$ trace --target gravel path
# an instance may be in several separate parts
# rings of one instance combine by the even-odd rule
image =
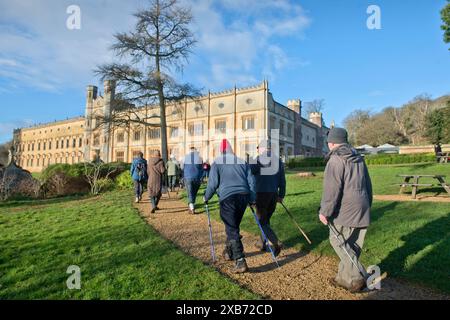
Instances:
[[[278,258],[280,268],[276,267],[269,253],[261,253],[252,245],[257,241],[257,236],[242,231],[243,240],[249,272],[244,274],[237,275],[230,272],[234,262],[227,262],[221,256],[226,241],[223,223],[212,221],[213,234],[218,260],[214,265],[217,270],[251,291],[268,299],[302,300],[307,299],[345,299],[349,300],[370,299],[450,299],[450,297],[441,294],[435,293],[428,289],[387,278],[382,283],[382,290],[369,293],[350,294],[345,290],[331,286],[327,280],[334,275],[337,268],[337,259],[304,252],[300,252],[293,248],[284,249]],[[172,194],[171,199],[164,196],[159,205],[161,210],[154,214],[150,214],[150,204],[146,202],[136,205],[147,222],[151,225],[165,238],[171,241],[183,251],[207,264],[211,264],[209,237],[206,214],[188,215],[186,205]]]

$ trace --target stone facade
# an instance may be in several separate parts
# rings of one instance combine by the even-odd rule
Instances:
[[[321,156],[328,151],[324,139],[328,130],[323,124],[321,113],[311,114],[310,121],[301,117],[301,100],[289,100],[286,107],[275,101],[268,87],[268,81],[255,86],[246,88],[239,88],[217,93],[211,93],[194,100],[188,100],[166,107],[166,114],[168,129],[168,152],[181,159],[191,146],[195,146],[205,160],[212,161],[218,154],[218,147],[221,139],[228,138],[238,156],[254,156],[259,141],[268,138],[279,131],[280,154],[286,157],[296,155]],[[16,162],[25,169],[35,173],[54,163],[75,163],[92,160],[97,153],[105,163],[118,161],[131,162],[134,156],[141,150],[147,158],[154,149],[160,149],[160,130],[158,126],[159,107],[150,106],[137,109],[139,115],[148,119],[149,126],[136,126],[132,128],[108,127],[96,128],[96,115],[108,116],[112,110],[115,91],[115,83],[111,81],[104,81],[104,96],[98,95],[98,88],[94,86],[87,86],[85,117],[81,117],[28,128],[18,129],[14,131],[14,140],[16,147]]]

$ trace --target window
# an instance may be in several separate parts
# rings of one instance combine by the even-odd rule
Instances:
[[[284,126],[285,124],[283,120],[280,120],[280,135],[284,135]]]
[[[288,123],[287,130],[287,135],[288,137],[292,137],[292,124],[290,123]]]
[[[56,149],[59,149],[59,140],[57,140],[56,143]]]
[[[40,141],[38,144],[38,149],[36,150],[40,151],[41,145]]]
[[[270,129],[276,129],[275,120],[274,116],[273,118],[272,116],[270,119]]]
[[[116,154],[116,161],[119,162],[124,162],[124,151],[117,151]]]
[[[170,128],[170,137],[173,138],[178,137],[179,132],[179,128],[177,127],[174,127]]]
[[[76,146],[76,139],[74,138],[72,142],[72,147],[75,148]]]
[[[95,146],[99,146],[100,144],[100,138],[99,134],[95,134],[94,137],[93,145]]]
[[[40,160],[41,159],[37,158],[37,166],[41,165],[40,164]]]
[[[119,143],[123,143],[124,141],[124,134],[125,133],[121,132],[117,134],[117,142]]]
[[[32,151],[34,151],[34,142],[32,145]]]
[[[256,143],[244,143],[242,146],[242,154],[247,154],[251,156],[257,155],[256,154]]]
[[[70,143],[68,138],[66,141],[66,148],[69,148],[69,143]],[[66,162],[67,164],[67,161]]]
[[[28,144],[28,151],[30,151],[31,146],[32,145]],[[27,163],[27,165],[28,165],[28,164]]]
[[[189,124],[188,129],[189,135],[192,136],[202,136],[203,134],[203,123],[201,122],[197,122],[199,123],[193,123]]]
[[[243,130],[254,130],[255,128],[255,120],[254,116],[248,116],[250,117],[245,117],[243,118],[242,127]]]
[[[141,139],[141,130],[138,130],[134,131],[134,141],[140,141]]]
[[[52,148],[52,141],[49,141],[49,150],[53,149]]]
[[[216,120],[215,125],[215,130],[216,134],[225,134],[226,132],[226,120],[224,119],[220,119],[222,120]]]
[[[82,138],[79,138],[79,147],[82,147]]]
[[[148,138],[152,140],[157,139],[161,138],[160,137],[160,132],[161,134],[160,128],[150,128],[148,131]]]

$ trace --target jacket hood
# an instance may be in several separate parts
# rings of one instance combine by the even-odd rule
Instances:
[[[148,159],[148,164],[152,165],[156,165],[159,162],[163,160],[160,158],[153,157]]]
[[[146,163],[146,160],[142,158],[136,158],[132,161],[137,164],[140,163]]]
[[[327,161],[331,156],[335,155],[349,162],[356,163],[363,161],[363,159],[361,155],[357,153],[357,152],[351,145],[347,144],[344,144],[330,151],[326,158]]]

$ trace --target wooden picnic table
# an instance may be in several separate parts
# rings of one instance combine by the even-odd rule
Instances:
[[[441,154],[437,156],[437,161],[440,163],[448,163],[450,159],[450,153],[446,152],[448,153],[441,153]]]
[[[419,181],[422,178],[432,178],[438,180],[438,185],[442,187],[449,195],[450,193],[450,186],[446,183],[444,178],[447,176],[443,175],[428,175],[417,174],[413,175],[399,175],[399,177],[403,177],[404,179],[403,183],[401,184],[400,185],[400,193],[403,193],[404,188],[407,187],[412,187],[412,198],[416,200],[417,190],[418,192],[418,187],[422,186],[427,187],[431,187],[434,185],[432,184],[420,184]],[[414,182],[410,183],[410,181],[412,178]]]

